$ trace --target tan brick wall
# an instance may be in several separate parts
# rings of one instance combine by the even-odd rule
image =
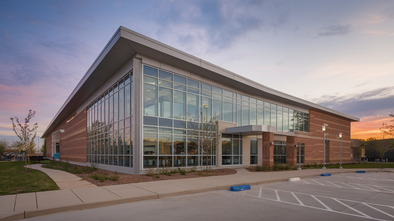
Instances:
[[[86,163],[87,161],[86,157],[87,153],[87,130],[86,132],[87,124],[87,117],[86,113],[87,111],[86,109],[75,115],[71,120],[71,115],[68,120],[63,122],[53,131],[57,131],[64,128],[65,133],[60,133],[60,156],[61,160],[68,161],[72,161]],[[47,156],[50,157],[52,156],[52,145],[51,141],[52,133],[47,138]]]

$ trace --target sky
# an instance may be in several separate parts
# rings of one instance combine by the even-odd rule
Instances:
[[[360,122],[352,123],[352,138],[382,137],[379,129],[384,122],[389,123],[389,114],[394,114],[394,1],[390,0],[283,0],[263,0],[259,1],[237,0],[218,1],[206,0],[111,1],[35,0],[0,0],[0,139],[11,141],[16,139],[12,130],[10,117],[16,116],[23,120],[30,109],[37,112],[32,121],[39,123],[38,136],[40,136],[119,26],[123,26],[272,88],[359,118]]]

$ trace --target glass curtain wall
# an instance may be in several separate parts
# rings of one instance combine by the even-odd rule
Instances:
[[[92,163],[118,166],[129,167],[133,167],[133,147],[132,124],[132,101],[133,97],[132,93],[133,89],[133,77],[132,72],[130,72],[115,84],[110,87],[106,92],[101,95],[93,102],[88,106],[87,117],[87,162]]]
[[[213,110],[215,119],[222,119],[222,106],[221,99],[212,99],[223,92],[209,85],[168,72],[144,65],[143,69],[144,77],[144,113],[143,148],[144,168],[187,167],[191,167],[205,165],[216,165],[216,137],[215,128],[210,124]]]
[[[242,136],[236,135],[227,134],[223,134],[222,137],[222,165],[237,165],[242,164]]]
[[[164,165],[179,166],[201,165],[201,145],[198,140],[198,134],[191,134],[191,131],[200,130],[201,125],[201,112],[204,116],[202,120],[209,119],[236,123],[240,126],[245,125],[268,125],[275,126],[278,132],[309,131],[309,114],[283,106],[245,95],[189,78],[156,68],[145,65],[143,66],[144,82],[144,105],[143,109],[144,117],[144,152],[144,167],[160,167]],[[160,152],[161,139],[167,139],[172,144],[166,149],[170,152]],[[166,138],[160,135],[164,133],[160,128],[164,128],[172,130],[165,132]],[[211,153],[211,163],[215,164],[214,160],[215,152]]]

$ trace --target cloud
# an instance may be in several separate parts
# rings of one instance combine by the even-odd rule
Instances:
[[[350,32],[351,26],[349,25],[331,25],[326,27],[325,26],[324,30],[318,33],[318,37],[339,36],[340,36],[348,34]]]
[[[182,45],[182,48],[189,47],[189,51],[195,51],[210,52],[228,47],[237,39],[251,31],[256,30],[262,27],[274,31],[287,22],[288,18],[287,13],[281,10],[281,5],[275,2],[255,1],[208,1],[204,0],[196,1],[176,1],[164,2],[158,6],[155,12],[151,13],[149,20],[156,21],[154,28],[151,26],[154,33],[147,34],[176,47],[178,45]]]
[[[339,111],[345,113],[356,116],[361,118],[366,116],[387,115],[390,113],[394,113],[394,87],[387,87],[383,88],[377,89],[370,91],[352,95],[342,96],[324,96],[320,98],[317,102],[319,104]]]

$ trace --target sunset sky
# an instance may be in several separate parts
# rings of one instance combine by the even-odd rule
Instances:
[[[394,114],[394,1],[390,0],[325,0],[249,1],[179,0],[143,1],[72,1],[0,0],[0,139],[15,140],[11,125],[10,116],[24,118],[30,109],[38,111],[33,121],[39,124],[38,136],[42,134],[56,113],[117,29],[121,25],[272,88],[360,118],[360,122],[352,124],[352,138],[380,137],[379,129],[383,122],[389,123],[389,114]]]

